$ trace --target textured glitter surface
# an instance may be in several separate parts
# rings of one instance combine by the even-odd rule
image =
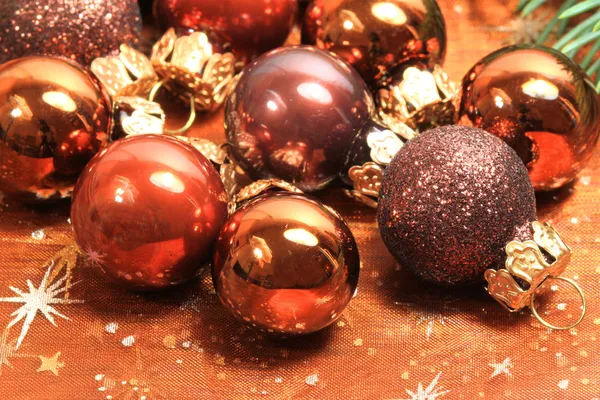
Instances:
[[[526,169],[516,153],[499,139],[479,129],[455,126],[449,126],[428,131],[407,144],[396,156],[385,172],[378,211],[378,222],[383,239],[390,251],[401,264],[408,267],[425,280],[444,285],[461,285],[481,282],[486,268],[497,268],[504,263],[506,244],[513,239],[524,240],[531,236],[529,223],[536,219],[536,200]]]
[[[123,43],[136,46],[139,41],[142,25],[140,11],[137,0],[1,0],[0,4],[0,63],[25,56],[38,54],[61,56],[75,60],[88,67],[93,59],[118,52],[119,45]]]

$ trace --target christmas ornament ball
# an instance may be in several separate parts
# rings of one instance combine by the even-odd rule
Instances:
[[[314,198],[301,194],[281,192],[263,195],[250,201],[231,216],[224,226],[216,243],[212,275],[215,288],[222,303],[235,317],[252,326],[271,333],[296,335],[311,333],[326,327],[336,320],[352,298],[357,285],[360,265],[358,250],[351,232],[343,220],[337,213]]]
[[[87,66],[96,58],[118,53],[121,43],[136,46],[140,40],[142,28],[142,20],[137,0],[17,0],[0,2],[0,63],[29,55],[46,55],[66,57]]]
[[[246,62],[252,60],[261,54],[277,47],[282,46],[290,33],[294,24],[298,7],[297,0],[154,0],[154,14],[160,26],[165,29],[172,27],[183,30],[193,30],[217,33],[224,39],[230,41],[232,49],[237,59]]]
[[[369,85],[376,84],[380,78],[390,73],[397,66],[407,61],[421,60],[432,68],[436,64],[441,65],[444,60],[447,42],[445,22],[436,0],[314,0],[307,9],[302,30],[302,42],[331,51],[345,59],[356,68]]]
[[[527,45],[518,45],[503,48],[492,53],[477,63],[464,77],[458,112],[459,123],[481,128],[495,134],[514,148],[528,168],[530,177],[536,190],[550,190],[560,187],[573,180],[578,172],[585,166],[591,155],[600,135],[600,102],[592,82],[574,62],[560,52],[543,46]]]
[[[378,207],[378,224],[385,244],[400,264],[411,269],[424,280],[446,286],[469,285],[483,282],[484,271],[489,268],[498,268],[504,265],[506,245],[513,240],[531,239],[530,223],[536,219],[536,204],[534,192],[525,167],[515,152],[500,139],[480,129],[454,125],[429,130],[407,143],[396,155],[384,173]]]
[[[110,103],[93,77],[78,65],[63,59],[48,57],[27,57],[8,62],[0,66],[0,189],[8,198],[27,203],[48,202],[70,196],[78,176],[88,162],[100,149],[107,140],[110,129]]]
[[[227,216],[227,199],[220,177],[210,162],[193,147],[177,139],[162,135],[140,135],[119,140],[97,155],[88,165],[76,185],[71,213],[71,218],[76,241],[89,263],[95,265],[107,277],[133,290],[149,290],[169,287],[191,279],[208,260],[212,246]]]
[[[371,119],[374,108],[373,102],[367,87],[356,71],[341,59],[329,53],[310,46],[292,46],[274,50],[262,56],[244,69],[226,104],[226,132],[233,158],[253,177],[259,179],[279,178],[291,182],[304,191],[314,191],[322,188],[338,176],[343,168],[352,142]]]

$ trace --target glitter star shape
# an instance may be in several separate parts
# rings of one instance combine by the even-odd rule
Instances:
[[[80,300],[75,300],[56,297],[67,290],[71,285],[66,283],[68,276],[64,276],[49,286],[49,277],[55,262],[52,262],[48,268],[38,288],[36,288],[29,279],[27,283],[29,291],[28,293],[9,285],[10,290],[17,294],[17,297],[10,297],[0,298],[0,302],[15,303],[22,303],[24,304],[10,315],[14,317],[10,322],[6,328],[10,328],[19,322],[24,319],[20,335],[15,346],[15,350],[18,349],[26,336],[38,312],[41,312],[50,323],[57,327],[53,314],[69,321],[69,318],[56,310],[52,305],[63,304],[63,305],[70,304],[84,303]]]
[[[64,362],[58,361],[59,355],[60,357],[61,352],[57,352],[54,356],[50,357],[39,356],[41,363],[40,367],[35,372],[51,371],[57,377],[59,369],[64,367]]]
[[[105,265],[104,257],[106,256],[106,255],[94,250],[89,246],[91,245],[86,245],[85,249],[83,250],[85,259],[87,263],[91,264],[94,267],[101,267]]]
[[[501,363],[493,363],[487,364],[494,369],[493,374],[492,372],[491,378],[504,374],[511,378],[512,375],[509,369],[513,367],[513,363],[511,361],[509,357],[508,357]]]
[[[450,390],[443,390],[443,386],[437,387],[437,386],[442,373],[440,371],[432,381],[427,388],[423,389],[423,385],[420,381],[416,391],[413,391],[406,389],[407,394],[411,397],[405,400],[435,400],[442,397],[450,392]]]

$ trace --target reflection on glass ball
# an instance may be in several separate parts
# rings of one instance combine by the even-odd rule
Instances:
[[[249,325],[271,333],[288,334],[306,334],[322,329],[335,321],[351,299],[357,286],[359,271],[359,256],[355,241],[349,229],[338,214],[315,199],[301,194],[277,193],[264,195],[249,202],[229,218],[222,230],[216,244],[212,272],[214,285],[222,303],[235,316]]]
[[[503,48],[487,56],[475,65],[464,77],[458,113],[459,123],[482,128],[505,140],[519,155],[528,167],[530,177],[536,190],[550,190],[560,187],[573,180],[578,172],[585,166],[591,155],[600,135],[600,104],[592,82],[574,62],[560,52],[542,46],[520,45]]]
[[[87,163],[108,139],[110,127],[110,115],[109,100],[101,91],[94,78],[76,64],[61,59],[48,57],[30,57],[12,61],[0,66],[0,189],[7,197],[29,203],[51,201],[70,196],[77,177]]]

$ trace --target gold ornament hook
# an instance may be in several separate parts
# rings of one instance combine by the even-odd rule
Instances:
[[[188,120],[184,126],[178,129],[174,130],[169,130],[165,129],[164,133],[171,135],[179,135],[189,130],[193,124],[196,118],[195,100],[193,94],[189,94],[190,100],[190,114]],[[149,94],[149,101],[154,102],[156,95],[160,89],[164,84],[170,80],[169,78],[165,78],[155,84]]]
[[[549,276],[546,280],[554,279],[555,280],[560,280],[568,283],[576,289],[582,301],[582,312],[580,318],[575,322],[567,326],[561,327],[553,325],[544,320],[539,314],[535,306],[535,296],[538,292],[534,292],[531,297],[530,308],[533,314],[538,321],[544,326],[551,329],[556,330],[569,330],[575,327],[581,323],[584,318],[586,314],[587,309],[587,305],[585,296],[580,286],[576,282],[571,279],[558,276]]]

